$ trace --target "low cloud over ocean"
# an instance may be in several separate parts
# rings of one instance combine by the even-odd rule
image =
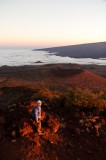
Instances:
[[[57,56],[53,53],[49,53],[44,51],[39,51],[23,50],[0,50],[0,66],[4,66],[5,65],[10,66],[14,66],[31,65],[38,65],[47,64],[64,63],[81,64],[91,64],[102,65],[106,65],[106,58],[95,59],[87,58],[77,58],[65,57]],[[37,63],[35,62],[40,62],[39,61],[43,63]]]

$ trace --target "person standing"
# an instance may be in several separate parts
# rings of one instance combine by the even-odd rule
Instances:
[[[41,127],[41,107],[42,103],[41,100],[38,100],[36,105],[34,109],[34,119],[37,123],[37,132],[40,134],[42,134]]]

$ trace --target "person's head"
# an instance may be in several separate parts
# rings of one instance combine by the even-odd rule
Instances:
[[[40,100],[37,101],[37,106],[41,106],[42,105],[42,101]]]

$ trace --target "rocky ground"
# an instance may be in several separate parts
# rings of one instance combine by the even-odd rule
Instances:
[[[100,115],[97,111],[91,112],[79,110],[79,109],[74,107],[70,108],[65,108],[65,106],[61,104],[52,103],[51,105],[49,101],[43,101],[42,110],[43,110],[42,115],[42,127],[43,135],[40,137],[36,131],[36,124],[32,117],[32,110],[36,103],[37,102],[33,100],[36,93],[30,89],[21,87],[11,87],[9,88],[1,88],[0,103],[2,107],[0,109],[1,110],[0,115],[0,159],[3,160],[24,160],[29,159],[33,160],[37,159],[44,160],[48,159],[53,160],[83,160],[87,159],[94,160],[101,160],[105,158],[106,154],[106,119],[105,115]]]
[[[28,81],[32,76],[27,77],[27,83],[25,79],[20,81],[18,76],[14,71],[11,77],[9,77],[9,82],[6,76],[9,71],[2,70],[1,82],[0,87],[0,160],[62,160],[104,160],[106,156],[106,112],[100,112],[97,110],[85,109],[83,108],[81,109],[76,106],[66,107],[64,103],[60,103],[62,102],[57,100],[61,93],[60,90],[49,90],[43,86],[36,82],[32,85],[34,83]],[[39,135],[36,131],[36,124],[33,119],[32,112],[33,107],[36,105],[36,100],[40,98],[43,102],[42,109],[42,127],[43,135]],[[43,77],[36,77],[36,79],[40,79]],[[13,76],[15,73],[17,77]],[[38,88],[41,87],[41,90]],[[18,70],[15,71],[18,72]],[[12,78],[15,77],[15,79]]]

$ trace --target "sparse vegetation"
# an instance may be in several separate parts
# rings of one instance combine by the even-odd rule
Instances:
[[[68,107],[72,106],[83,107],[92,108],[96,108],[100,111],[102,111],[106,110],[106,94],[102,91],[97,92],[93,92],[93,91],[89,89],[84,89],[78,88],[74,90],[72,89],[62,94],[60,98],[60,101],[64,101],[62,102]]]

